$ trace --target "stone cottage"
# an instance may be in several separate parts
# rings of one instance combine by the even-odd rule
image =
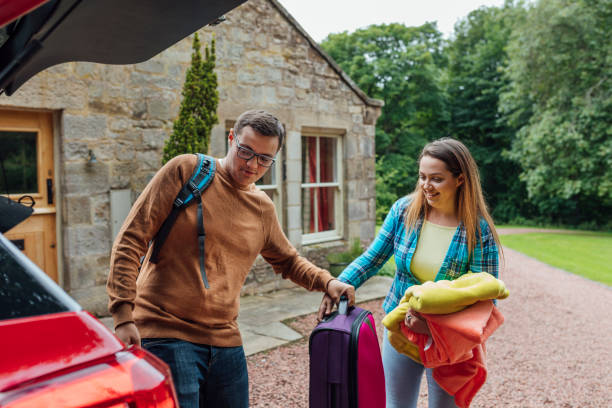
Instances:
[[[27,193],[36,203],[34,216],[5,234],[87,309],[98,314],[105,314],[107,300],[105,288],[112,242],[133,201],[160,166],[163,144],[171,132],[173,120],[177,117],[185,73],[190,63],[192,38],[186,38],[148,61],[136,65],[114,66],[81,62],[64,64],[50,68],[29,81],[11,97],[0,96],[0,143],[4,159],[9,159],[18,166],[7,166],[8,191],[14,199]],[[273,113],[285,124],[287,139],[275,166],[258,184],[275,202],[279,218],[289,239],[305,255],[321,266],[327,266],[325,255],[330,251],[341,249],[356,238],[365,243],[373,238],[375,230],[375,125],[383,103],[366,96],[312,39],[276,0],[251,0],[226,15],[226,21],[216,26],[203,28],[199,31],[204,45],[215,35],[220,102],[218,112],[220,122],[213,130],[210,153],[218,158],[226,154],[226,135],[241,112],[259,107]],[[257,260],[243,290],[249,294],[272,290],[292,284],[275,276],[262,260]]]

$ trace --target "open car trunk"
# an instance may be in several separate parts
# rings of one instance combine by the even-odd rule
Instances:
[[[10,96],[25,82],[40,71],[57,64],[72,61],[84,61],[109,64],[131,64],[145,61],[204,26],[214,22],[224,14],[247,0],[52,0],[48,1],[28,0],[21,4],[35,9],[0,28],[0,90]],[[0,0],[0,5],[17,4],[22,0]],[[7,16],[0,16],[0,24],[6,21]]]

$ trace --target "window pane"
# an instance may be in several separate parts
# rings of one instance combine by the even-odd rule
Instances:
[[[316,145],[317,137],[302,137],[302,167],[303,183],[313,183],[317,182],[316,175]]]
[[[334,209],[335,187],[324,187],[318,189],[318,232],[329,231],[335,229],[335,219],[334,215],[335,213]]]
[[[254,184],[258,185],[275,185],[276,183],[276,162],[265,174],[265,175]]]
[[[314,210],[315,212],[314,200],[316,188],[303,188],[302,191],[302,211],[303,215],[302,226],[302,230],[304,234],[308,233],[312,233],[316,232],[315,227],[314,221],[315,217]]]
[[[319,139],[320,159],[320,182],[333,182],[337,181],[337,174],[336,170],[337,166],[336,157],[336,152],[337,138],[322,137]]]
[[[3,245],[0,245],[0,320],[14,318],[26,317],[67,311],[68,309],[62,302],[51,293],[24,268]]]
[[[314,233],[327,231],[335,229],[335,187],[325,187],[321,188],[306,188],[302,189],[303,219],[302,225],[303,233]]]
[[[0,152],[0,158],[3,162],[4,171],[6,172],[6,177],[1,177],[0,182],[1,188],[0,193],[18,194],[23,193],[38,193],[37,172],[37,156],[36,152],[37,142],[37,132],[16,132],[0,131],[0,144],[3,148]]]
[[[276,190],[274,189],[263,189],[262,191],[267,194],[272,201],[274,201],[276,194]]]

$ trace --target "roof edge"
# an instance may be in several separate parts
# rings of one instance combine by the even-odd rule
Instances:
[[[306,38],[309,43],[327,62],[331,67],[341,78],[364,102],[368,106],[381,108],[384,104],[384,101],[370,97],[363,91],[353,81],[340,67],[310,36],[291,14],[276,0],[269,0],[289,22],[292,25]]]

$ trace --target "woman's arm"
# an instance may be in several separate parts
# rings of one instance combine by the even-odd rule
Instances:
[[[388,260],[394,252],[394,243],[397,232],[402,230],[403,217],[406,207],[407,198],[402,198],[394,203],[381,228],[375,239],[365,252],[352,262],[341,274],[337,279],[351,285],[356,289],[368,279],[377,273],[380,269]],[[333,308],[334,304],[332,300],[328,295],[324,295],[319,309],[318,318],[320,322],[324,315],[330,313]]]
[[[402,205],[403,200],[398,200],[392,207],[375,239],[364,253],[354,260],[341,274],[337,279],[350,284],[357,288],[368,279],[378,273],[382,266],[386,263],[393,253],[395,237],[397,232],[400,228],[403,219],[402,215],[406,205]]]

